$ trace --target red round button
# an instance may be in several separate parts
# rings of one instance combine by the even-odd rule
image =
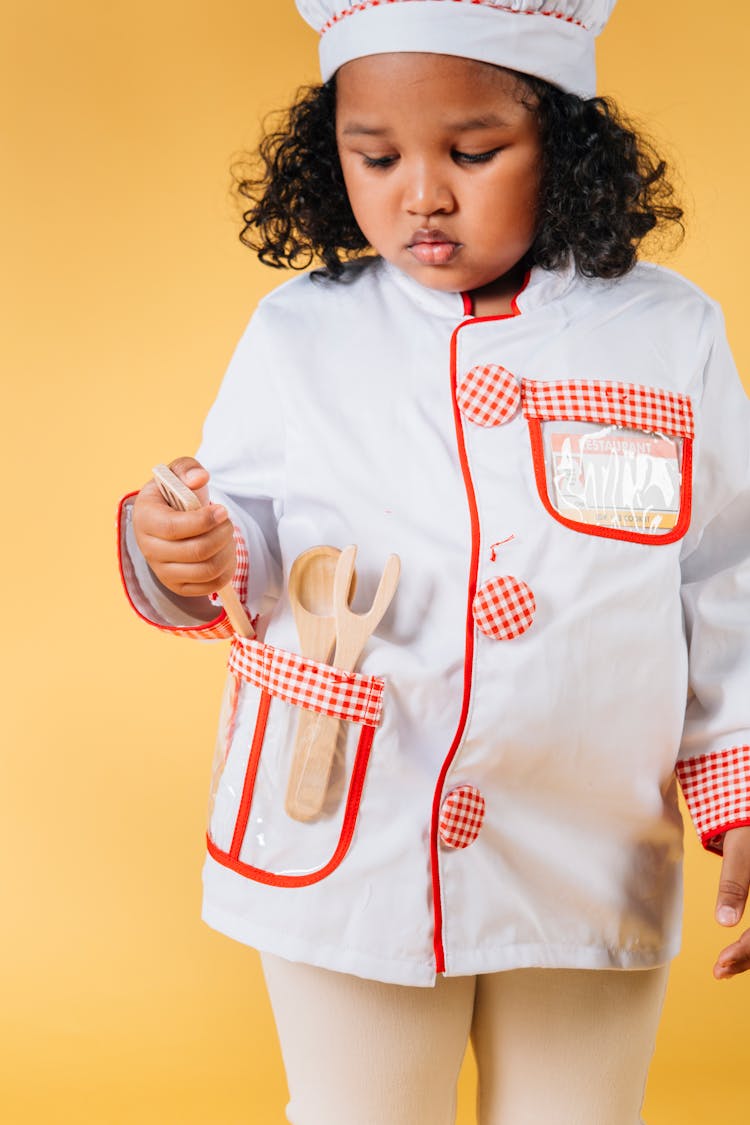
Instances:
[[[485,802],[480,791],[475,787],[468,785],[461,785],[451,791],[443,801],[439,823],[439,833],[442,843],[447,847],[460,849],[468,847],[478,837],[485,814]]]
[[[524,633],[532,624],[537,609],[534,594],[527,584],[511,575],[506,575],[490,579],[476,593],[472,607],[473,617],[478,628],[487,635],[495,639],[512,639]]]
[[[456,397],[459,408],[464,416],[473,423],[483,427],[491,427],[509,421],[518,410],[521,400],[521,387],[516,377],[500,365],[490,364],[475,366],[466,374],[457,388]]]

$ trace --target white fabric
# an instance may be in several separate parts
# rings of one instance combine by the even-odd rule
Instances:
[[[465,320],[461,295],[427,289],[380,261],[351,268],[341,283],[297,277],[263,300],[238,348],[206,426],[199,458],[210,470],[216,499],[227,502],[251,546],[251,607],[267,606],[258,628],[271,645],[300,651],[290,603],[280,594],[293,559],[312,546],[358,544],[358,607],[369,606],[388,553],[401,556],[401,581],[392,605],[368,645],[358,670],[386,679],[383,719],[375,735],[351,848],[336,869],[308,887],[273,886],[209,857],[205,869],[204,918],[237,940],[288,958],[395,983],[431,985],[443,946],[449,976],[527,967],[644,968],[669,961],[680,945],[682,829],[673,774],[675,760],[750,744],[750,599],[747,595],[750,552],[750,409],[728,353],[720,310],[696,288],[668,270],[644,264],[614,283],[535,269],[513,319]],[[453,336],[457,383],[477,365],[496,364],[520,378],[614,380],[690,395],[696,420],[693,516],[685,538],[663,545],[629,543],[564,528],[542,505],[535,482],[527,423],[521,412],[495,428],[460,424],[480,520],[475,587],[510,574],[530,587],[537,605],[533,623],[521,636],[499,641],[476,631],[472,655],[465,655],[472,593],[472,529],[455,425],[450,376]],[[273,701],[240,861],[277,874],[314,871],[332,859],[343,820],[343,805],[313,823],[297,823],[283,813],[291,747],[283,732],[287,715]],[[259,691],[246,684],[210,830],[218,846],[227,849],[234,831],[259,704]],[[486,800],[485,818],[477,840],[465,849],[431,849],[433,805],[459,785],[475,786]],[[459,748],[444,777],[440,776],[459,728],[467,678],[472,681]]]
[[[280,1038],[290,1092],[287,1120],[295,1125],[454,1125],[456,1104],[456,1082],[470,1035],[478,1069],[478,1125],[637,1125],[667,979],[666,967],[641,972],[530,970],[437,980],[435,989],[419,989],[367,981],[263,955],[263,967]]]
[[[346,3],[342,0],[296,0],[302,16],[321,34],[320,58],[323,81],[327,81],[342,64],[365,55],[393,52],[421,52],[457,55],[535,75],[586,98],[596,93],[594,41],[605,25],[617,0],[479,0],[389,0]]]

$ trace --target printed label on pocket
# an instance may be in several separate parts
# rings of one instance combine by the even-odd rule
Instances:
[[[594,536],[641,544],[670,544],[682,538],[690,525],[692,493],[692,451],[695,428],[690,397],[664,388],[608,381],[580,380],[542,382],[523,379],[522,388],[523,411],[528,423],[535,479],[541,502],[550,515],[569,529]]]
[[[658,535],[674,530],[679,517],[681,476],[681,439],[612,427],[601,427],[593,431],[584,425],[567,422],[562,425],[548,422],[545,426],[547,441],[551,501],[558,512],[569,519],[591,525]]]

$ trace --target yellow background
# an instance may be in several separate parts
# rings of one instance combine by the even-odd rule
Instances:
[[[298,83],[316,80],[315,36],[297,17],[290,0],[138,0],[110,3],[3,0],[0,51],[3,441],[2,490],[4,629],[1,871],[0,1120],[16,1123],[231,1125],[283,1122],[284,1081],[255,953],[207,930],[199,919],[205,800],[224,648],[183,644],[143,627],[127,610],[115,574],[113,522],[116,498],[145,479],[152,464],[195,449],[204,416],[234,344],[258,297],[285,277],[262,267],[239,243],[227,172],[233,153],[253,144],[262,114],[288,102]],[[600,44],[600,88],[618,97],[668,147],[684,182],[690,237],[671,263],[722,302],[740,369],[750,373],[750,324],[746,303],[749,66],[747,5],[622,0]],[[648,1125],[698,1125],[717,1120],[746,1120],[749,979],[714,984],[710,965],[725,937],[711,919],[719,862],[701,853],[688,829],[685,949],[674,970],[648,1096]],[[468,1064],[461,1087],[463,1125],[471,1123],[472,1069]]]

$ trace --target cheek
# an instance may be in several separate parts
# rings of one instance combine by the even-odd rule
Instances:
[[[389,225],[386,218],[386,204],[383,191],[368,177],[363,177],[351,168],[348,174],[344,169],[344,179],[351,208],[358,225],[367,239],[374,245],[385,228]]]
[[[368,200],[368,196],[360,170],[351,159],[343,158],[341,162],[343,176],[348,198],[353,212],[358,220],[366,213]]]
[[[517,231],[520,237],[528,236],[536,230],[539,202],[539,176],[535,166],[517,168],[513,175],[506,177],[496,187],[495,204],[498,223],[503,221]]]

